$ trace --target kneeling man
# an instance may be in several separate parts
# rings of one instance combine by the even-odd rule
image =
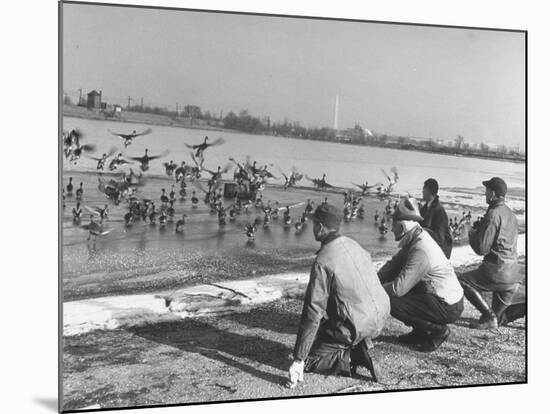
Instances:
[[[297,381],[303,381],[303,371],[327,374],[341,374],[349,376],[355,373],[358,366],[367,367],[376,382],[376,373],[368,351],[370,339],[379,335],[389,314],[389,299],[378,279],[370,255],[355,241],[338,233],[342,217],[338,209],[330,204],[322,203],[312,214],[314,238],[322,244],[311,269],[310,278],[306,291],[300,325],[293,354],[294,360],[289,370],[290,386],[295,385]]]
[[[420,351],[431,352],[438,348],[450,335],[450,330],[446,325],[457,320],[463,311],[463,291],[452,266],[440,247],[429,234],[419,224],[423,219],[419,212],[415,200],[411,198],[402,200],[397,207],[393,216],[392,231],[400,249],[394,257],[381,267],[378,273],[380,280],[390,297],[391,315],[414,329],[410,333],[399,338],[401,342],[416,346]]]

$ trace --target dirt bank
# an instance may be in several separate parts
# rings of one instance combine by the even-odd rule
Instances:
[[[526,382],[525,319],[519,320],[508,326],[489,331],[475,331],[466,327],[479,314],[467,303],[461,319],[451,326],[453,332],[447,343],[434,353],[426,354],[412,350],[397,343],[396,336],[409,330],[402,324],[391,317],[381,336],[376,340],[373,354],[384,373],[383,384],[371,382],[366,370],[360,370],[358,378],[328,377],[316,374],[306,374],[304,383],[292,390],[283,387],[301,311],[302,298],[286,298],[258,306],[249,312],[212,317],[192,318],[108,331],[98,330],[64,339],[63,375],[64,387],[64,410],[71,410],[98,404],[103,408],[212,401],[360,392],[478,384]]]

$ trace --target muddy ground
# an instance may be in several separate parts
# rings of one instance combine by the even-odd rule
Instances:
[[[69,410],[98,405],[103,408],[173,404],[311,395],[486,384],[526,382],[526,350],[525,319],[518,320],[508,326],[488,331],[474,331],[467,325],[479,315],[468,302],[461,318],[451,326],[452,335],[440,349],[428,354],[416,351],[397,343],[396,337],[409,329],[391,317],[381,336],[377,338],[372,353],[384,377],[382,383],[373,383],[366,369],[360,369],[357,377],[351,378],[306,374],[304,383],[291,390],[284,387],[300,316],[302,299],[284,299],[259,306],[248,313],[191,319],[109,331],[95,331],[82,335],[65,338],[63,364],[64,397],[63,408]]]

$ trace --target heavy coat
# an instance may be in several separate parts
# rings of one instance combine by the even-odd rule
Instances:
[[[452,236],[449,227],[449,222],[447,214],[445,210],[439,201],[439,197],[437,195],[430,205],[426,204],[420,209],[420,213],[424,220],[420,223],[423,228],[427,229],[433,238],[441,248],[448,259],[450,258],[452,250]]]
[[[390,296],[403,296],[414,288],[418,292],[424,292],[433,294],[451,306],[461,300],[463,296],[463,290],[458,280],[450,261],[444,256],[443,252],[427,231],[418,226],[406,234],[400,242],[400,251],[381,267],[377,274]]]
[[[481,267],[484,271],[485,276],[491,281],[497,283],[513,283],[521,281],[521,276],[517,268],[517,252],[518,222],[516,216],[512,211],[505,203],[503,199],[497,199],[489,204],[488,209],[477,230],[469,232],[469,241],[472,248],[478,255],[483,255],[484,257]]]
[[[356,345],[365,338],[373,338],[379,335],[390,312],[389,298],[380,283],[370,256],[358,243],[347,237],[334,234],[324,242],[311,269],[310,278],[306,291],[300,325],[294,350],[294,359],[304,360],[308,355],[314,340],[318,337],[328,338],[332,341],[351,346]]]

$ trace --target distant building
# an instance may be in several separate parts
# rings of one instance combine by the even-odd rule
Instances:
[[[85,105],[89,108],[101,109],[102,107],[101,103],[102,93],[101,91],[98,92],[94,90],[93,90],[87,94],[87,105]]]
[[[113,107],[115,113],[122,113],[122,106],[117,104],[116,103]]]

